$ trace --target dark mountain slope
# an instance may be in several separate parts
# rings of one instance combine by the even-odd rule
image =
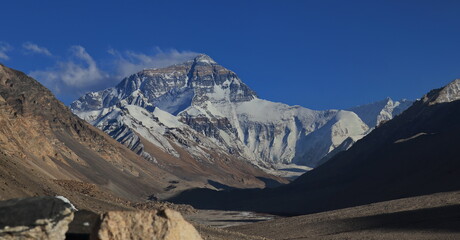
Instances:
[[[347,151],[339,154],[326,163],[300,177],[290,185],[274,189],[245,191],[225,192],[218,193],[200,190],[186,192],[176,197],[173,201],[190,203],[200,207],[253,210],[257,211],[288,214],[304,214],[361,205],[369,203],[446,191],[460,190],[460,159],[458,148],[460,141],[460,104],[458,87],[460,80],[457,80],[443,88],[432,91],[399,116],[381,125]],[[208,201],[198,201],[198,196],[202,199],[213,199]]]

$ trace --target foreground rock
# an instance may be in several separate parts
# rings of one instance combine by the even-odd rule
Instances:
[[[63,240],[68,229],[68,225],[73,219],[72,205],[60,199],[53,197],[32,197],[34,198],[14,199],[0,202],[0,239],[8,240],[11,239],[20,239]]]
[[[181,213],[168,209],[145,211],[110,211],[100,215],[91,211],[83,210],[74,213],[76,210],[70,202],[64,197],[33,197],[31,198],[13,199],[0,202],[0,239],[5,240],[22,239],[20,240],[36,239],[45,240],[84,239],[111,240],[140,239],[167,240],[178,240],[182,239],[197,240],[202,239],[196,229],[182,217]]]
[[[169,209],[153,211],[112,211],[101,215],[100,225],[95,227],[97,232],[91,235],[91,239],[104,240],[145,239],[178,240],[182,239],[195,240],[200,240],[202,239],[196,230],[191,224],[184,220],[180,213]]]

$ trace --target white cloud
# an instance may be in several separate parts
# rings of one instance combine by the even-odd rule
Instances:
[[[29,42],[27,42],[23,44],[22,47],[30,52],[35,53],[42,54],[48,56],[52,56],[51,52],[46,48],[45,47],[41,47],[36,44]]]
[[[169,66],[175,64],[184,62],[193,58],[199,54],[191,51],[180,51],[173,49],[166,51],[164,51],[157,47],[155,55],[149,55],[132,51],[125,51],[122,53],[111,48],[108,52],[115,57],[114,63],[117,77],[122,78],[147,68],[159,68]]]
[[[0,42],[0,59],[7,60],[9,60],[9,56],[6,54],[7,52],[12,50],[11,44],[10,46],[8,43],[4,42]]]
[[[74,46],[70,48],[71,52],[69,59],[66,61],[60,61],[54,66],[45,70],[31,72],[30,75],[39,80],[46,86],[52,90],[57,94],[63,94],[75,96],[80,94],[90,89],[95,86],[97,86],[109,79],[110,75],[99,69],[95,61],[86,51],[82,46]]]
[[[126,51],[122,52],[112,49],[108,51],[112,59],[107,60],[99,63],[81,46],[72,46],[70,50],[70,54],[65,61],[57,61],[54,66],[44,70],[32,71],[29,75],[37,79],[50,89],[62,100],[67,101],[71,99],[74,100],[89,91],[97,91],[105,88],[114,86],[124,78],[145,68],[159,68],[183,62],[191,59],[198,54],[190,51],[180,51],[174,50],[163,51],[157,47],[155,54],[149,55],[132,51]],[[104,71],[99,67],[104,65]]]

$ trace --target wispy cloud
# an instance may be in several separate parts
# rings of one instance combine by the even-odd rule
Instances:
[[[9,55],[8,57],[7,52],[12,50],[11,44],[10,46],[8,43],[4,42],[0,42],[0,59],[7,60],[9,60]]]
[[[124,78],[141,70],[147,68],[159,68],[183,62],[191,59],[197,55],[196,52],[171,50],[164,51],[158,48],[155,51],[153,55],[131,51],[125,51],[121,52],[114,49],[108,51],[110,59],[104,61],[104,64],[98,62],[81,46],[71,46],[69,55],[62,60],[56,62],[54,66],[42,70],[32,71],[29,75],[37,79],[54,92],[59,98],[68,100],[71,99],[76,99],[85,93],[91,91],[97,91],[105,88],[114,86]],[[104,65],[104,70],[99,67]]]
[[[122,78],[147,68],[159,68],[169,66],[175,64],[184,62],[193,58],[199,54],[191,51],[180,51],[173,49],[164,51],[157,47],[153,55],[149,55],[142,53],[132,51],[128,51],[120,52],[111,48],[108,53],[115,57],[114,64],[116,72],[117,77]]]
[[[42,54],[48,56],[52,56],[51,52],[46,48],[44,47],[39,46],[36,44],[29,42],[27,42],[22,45],[22,46],[24,49],[31,53],[35,53]]]

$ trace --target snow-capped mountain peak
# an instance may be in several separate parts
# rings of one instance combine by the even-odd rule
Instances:
[[[91,92],[86,94],[72,104],[71,107],[76,112],[86,111],[109,107],[114,105],[119,101],[133,95],[134,92],[138,91],[138,95],[143,95],[144,102],[162,109],[175,115],[195,103],[202,103],[209,100],[214,101],[226,101],[235,102],[248,101],[257,97],[256,93],[241,81],[235,73],[227,69],[216,63],[213,59],[206,55],[201,54],[192,60],[187,62],[160,69],[147,69],[123,79],[117,86],[98,92]]]
[[[397,101],[392,100],[389,96],[386,99],[368,104],[357,106],[348,110],[356,113],[370,128],[377,126],[381,123],[389,120],[403,112],[406,109],[413,104],[413,101],[408,100],[404,99]]]
[[[217,64],[211,57],[205,54],[199,54],[198,56],[194,58],[194,62],[204,64],[208,64],[212,65]]]
[[[199,159],[205,158],[207,152],[226,152],[257,165],[265,167],[294,163],[315,167],[328,154],[348,139],[347,147],[363,136],[380,121],[391,118],[398,108],[403,109],[404,104],[387,99],[383,101],[360,107],[352,111],[338,110],[317,111],[298,106],[291,106],[258,98],[256,93],[251,89],[233,72],[216,63],[211,57],[201,54],[192,60],[160,69],[147,69],[123,79],[117,86],[98,92],[89,93],[72,103],[71,108],[76,114],[92,123],[140,154],[145,150],[139,143],[140,137],[148,140],[167,153],[179,157],[179,152],[168,143],[174,142]],[[199,144],[188,144],[199,140]],[[118,112],[123,114],[112,114],[110,112]]]

